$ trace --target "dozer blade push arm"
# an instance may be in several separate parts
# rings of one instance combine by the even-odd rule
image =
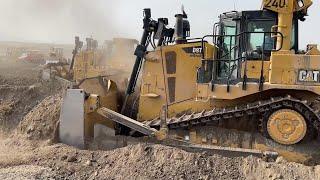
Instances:
[[[97,113],[101,115],[107,119],[123,125],[141,133],[148,136],[152,136],[158,131],[144,124],[130,118],[116,112],[106,108],[103,107],[97,110]]]
[[[69,69],[69,73],[71,73],[72,69],[73,70],[75,58],[78,53],[79,49],[81,49],[83,45],[83,41],[82,43],[77,35],[75,38],[75,47],[72,53],[73,54],[71,62]]]
[[[180,140],[173,138],[168,137],[164,139],[158,139],[157,135],[158,135],[159,131],[148,126],[135,120],[125,116],[106,108],[101,108],[97,110],[98,113],[107,119],[119,123],[141,133],[150,137],[156,137],[159,141],[157,143],[173,147],[178,147],[190,152],[207,152],[211,154],[217,154],[226,156],[231,157],[242,157],[253,156],[263,158],[267,160],[274,160],[278,157],[278,153],[269,151],[264,151],[247,149],[237,148],[226,147],[212,146],[199,145],[193,144],[189,142]]]
[[[137,47],[135,51],[134,55],[136,55],[136,59],[135,62],[127,88],[126,95],[129,95],[133,93],[136,85],[136,82],[138,78],[142,62],[143,59],[146,51],[147,49],[148,43],[147,43],[149,35],[154,31],[156,24],[156,22],[152,20],[151,19],[151,10],[149,9],[144,9],[144,17],[143,21],[144,23],[143,27],[144,31],[139,45]]]
[[[134,54],[136,57],[135,63],[129,81],[127,88],[126,93],[125,99],[121,109],[121,114],[124,114],[125,108],[127,104],[128,99],[131,94],[134,93],[136,84],[140,71],[144,56],[146,52],[148,45],[148,39],[153,32],[157,29],[157,22],[151,19],[151,10],[149,9],[144,9],[144,16],[143,23],[144,23],[143,27],[144,31],[139,45],[137,47]]]

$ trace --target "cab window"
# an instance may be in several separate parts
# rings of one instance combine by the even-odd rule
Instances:
[[[221,46],[222,51],[220,55],[220,60],[218,63],[218,68],[217,70],[218,74],[218,78],[228,78],[233,71],[230,67],[234,67],[237,65],[232,61],[230,64],[229,60],[234,60],[235,58],[237,48],[236,47],[236,38],[235,36],[237,32],[236,23],[235,21],[225,21],[223,27],[222,31],[222,35],[224,35]]]
[[[248,32],[253,32],[248,35],[248,51],[255,51],[259,50],[270,51],[273,49],[274,45],[275,42],[270,33],[265,33],[264,35],[264,32],[271,32],[272,25],[276,24],[272,21],[250,21],[248,24]]]

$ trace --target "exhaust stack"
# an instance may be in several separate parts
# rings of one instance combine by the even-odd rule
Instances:
[[[187,15],[183,10],[183,14],[177,14],[175,15],[176,19],[175,29],[175,33],[174,37],[176,38],[176,44],[182,44],[187,42],[187,37],[190,37],[190,24],[188,20],[187,19]]]

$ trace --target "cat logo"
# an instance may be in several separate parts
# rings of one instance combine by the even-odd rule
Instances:
[[[299,73],[298,80],[301,82],[315,82],[319,83],[320,81],[320,76],[319,78],[320,72],[319,70],[300,70]]]

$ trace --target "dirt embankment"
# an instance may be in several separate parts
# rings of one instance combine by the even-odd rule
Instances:
[[[50,95],[56,94],[60,91],[61,87],[58,83],[51,83],[42,81],[39,77],[39,71],[40,67],[36,66],[36,65],[23,62],[7,61],[0,61],[0,126],[2,131],[9,131],[14,129],[20,122],[28,112],[32,110],[35,106],[45,98]]]
[[[110,151],[94,151],[80,150],[60,144],[49,145],[45,143],[36,148],[25,148],[32,144],[22,144],[23,151],[13,147],[9,152],[15,155],[0,151],[0,179],[6,179],[12,177],[20,179],[31,178],[80,179],[318,179],[320,172],[320,166],[310,167],[294,163],[289,163],[280,158],[274,163],[265,162],[258,158],[253,157],[241,158],[229,158],[216,155],[210,156],[205,153],[192,153],[186,152],[180,149],[157,145],[140,144]]]
[[[56,139],[55,135],[57,134],[59,117],[61,104],[62,102],[62,98],[59,94],[54,96],[50,96],[46,98],[32,109],[23,119],[18,126],[17,131],[21,134],[25,135],[29,140],[37,140]]]

